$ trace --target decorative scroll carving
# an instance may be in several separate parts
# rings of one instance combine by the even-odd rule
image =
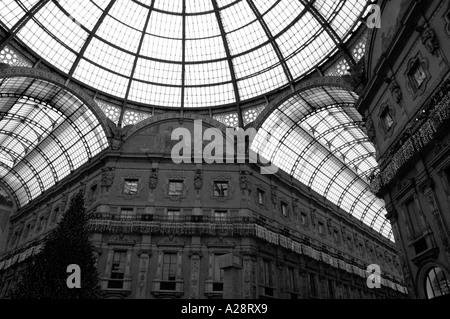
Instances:
[[[121,147],[125,140],[126,135],[133,125],[128,125],[122,128],[118,127],[114,122],[107,118],[107,122],[110,130],[111,140],[110,138],[111,147],[113,150],[117,150]]]
[[[201,189],[203,184],[203,180],[202,171],[203,170],[197,169],[195,173],[194,182],[194,188],[198,193]]]
[[[190,261],[191,276],[190,285],[190,298],[193,299],[198,299],[199,297],[199,280],[200,262],[200,258],[199,254],[192,254]]]
[[[368,137],[370,140],[370,141],[374,142],[376,137],[376,134],[373,122],[370,116],[368,116],[365,121],[365,124],[367,132]]]
[[[422,43],[424,45],[428,52],[429,52],[434,56],[438,57],[440,56],[439,49],[439,43],[437,39],[436,35],[434,31],[431,27],[427,26],[420,26],[416,28],[416,31],[419,32]]]
[[[399,84],[394,77],[390,78],[386,78],[385,81],[385,82],[389,84],[389,89],[394,100],[399,105],[403,98],[403,96],[400,85]]]
[[[420,189],[424,194],[427,200],[427,202],[433,216],[433,218],[443,245],[445,251],[448,257],[450,257],[450,242],[447,228],[444,222],[437,204],[435,198],[432,188],[433,183],[431,179],[428,179],[422,183]]]
[[[149,262],[149,255],[146,253],[141,253],[140,256],[139,266],[138,279],[136,295],[136,299],[144,299],[145,297],[147,285],[148,266]]]
[[[100,170],[102,171],[101,184],[102,187],[111,187],[113,184],[115,174],[114,172],[115,168],[111,167],[107,167]]]
[[[278,187],[273,185],[271,187],[271,199],[274,206],[276,206],[278,201],[278,197],[277,192]]]
[[[154,168],[151,171],[149,181],[149,187],[152,191],[157,187],[158,181],[158,169]]]
[[[239,182],[240,188],[243,194],[244,194],[246,190],[250,192],[252,191],[252,187],[253,187],[250,177],[252,174],[251,172],[245,171],[241,171],[240,173]]]

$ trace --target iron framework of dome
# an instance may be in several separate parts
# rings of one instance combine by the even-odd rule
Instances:
[[[263,153],[283,169],[332,202],[392,240],[390,225],[384,217],[384,203],[369,192],[367,177],[377,170],[374,146],[368,141],[361,117],[353,107],[358,96],[348,90],[325,86],[301,90],[282,103],[273,106],[269,101],[280,92],[295,92],[299,83],[314,73],[327,76],[343,76],[363,57],[367,37],[361,22],[370,2],[353,0],[189,0],[59,0],[5,0],[0,3],[0,25],[6,32],[0,42],[0,61],[14,66],[37,67],[42,63],[53,68],[69,83],[74,82],[92,93],[98,106],[106,116],[119,126],[133,124],[168,109],[206,114],[231,127],[245,126],[257,119],[259,132],[254,148],[270,133],[269,146]],[[42,154],[41,144],[28,141],[36,149],[28,148],[26,153],[14,153],[8,145],[0,141],[1,178],[17,179],[19,164],[31,169],[25,176],[36,176],[15,183],[22,186],[20,204],[26,204],[108,145],[97,121],[90,121],[88,128],[98,130],[97,138],[83,138],[83,132],[75,132],[84,143],[79,145],[79,152],[85,154],[82,160],[59,173],[49,164],[50,173],[35,169],[42,163],[52,163],[49,159],[39,162],[32,161],[31,151]],[[27,96],[26,86],[21,86],[23,100],[5,96],[1,102],[0,129],[18,141],[27,142],[24,135],[16,130],[22,126],[35,131],[43,130],[49,134],[47,140],[56,142],[62,137],[53,130],[56,123],[64,117],[70,122],[61,105],[50,105],[57,116],[49,122],[50,128],[29,120],[34,113],[18,114],[32,104],[45,105],[46,101]],[[63,148],[58,157],[70,164],[69,152]],[[93,116],[87,106],[80,104],[86,111],[84,121]],[[22,78],[41,87],[46,82]],[[14,129],[6,127],[13,120],[21,124]],[[271,106],[270,113],[258,118],[259,113]],[[32,54],[21,54],[19,47],[26,48]],[[29,190],[31,183],[36,186],[34,193]],[[5,88],[10,84],[5,79],[1,86]],[[301,151],[296,144],[306,147]],[[323,173],[328,170],[333,178]]]
[[[211,107],[232,104],[250,99],[291,84],[323,62],[343,44],[360,24],[359,20],[367,5],[366,1],[284,0],[267,0],[263,1],[247,0],[135,0],[124,1],[114,0],[64,0],[58,1],[38,0],[5,0],[0,6],[1,18],[5,26],[22,42],[71,78],[78,80],[100,91],[125,100],[143,103],[148,106],[183,107]]]

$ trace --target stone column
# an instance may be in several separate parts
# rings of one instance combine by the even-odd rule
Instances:
[[[197,251],[193,251],[190,255],[190,274],[191,276],[190,281],[190,285],[189,298],[192,299],[199,299],[199,286],[200,264],[200,253]]]
[[[151,253],[149,251],[143,250],[139,255],[139,264],[138,277],[136,293],[135,299],[144,299],[146,295],[147,286],[147,282],[149,261]]]
[[[255,283],[256,275],[256,259],[253,253],[247,252],[243,252],[244,257],[243,258],[243,299],[256,299],[256,281]]]
[[[433,182],[431,179],[427,179],[426,181],[421,184],[419,188],[426,198],[431,213],[442,244],[444,252],[448,262],[450,262],[450,238],[449,233],[441,212],[439,208],[434,194],[433,187]]]
[[[224,280],[223,295],[223,299],[242,299],[242,257],[229,253],[219,257],[219,265],[221,269],[224,269]]]

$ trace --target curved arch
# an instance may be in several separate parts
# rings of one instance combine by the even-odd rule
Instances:
[[[367,180],[369,172],[379,170],[375,157],[375,148],[368,138],[362,118],[354,107],[358,96],[341,83],[335,83],[329,78],[312,80],[303,88],[282,97],[267,106],[253,124],[259,131],[251,147],[263,156],[271,159],[273,163],[316,192],[363,222],[368,226],[374,228],[384,236],[392,240],[390,225],[383,220],[384,202],[371,193]]]
[[[138,131],[147,126],[158,122],[173,119],[184,120],[182,119],[196,120],[200,120],[204,121],[212,126],[219,128],[221,131],[226,132],[227,126],[220,122],[210,117],[197,114],[183,113],[182,117],[179,113],[163,113],[165,114],[156,115],[145,119],[139,122],[130,129],[127,133],[125,139],[131,136]]]
[[[20,68],[8,68],[0,71],[0,89],[2,93],[0,97],[0,152],[8,153],[11,160],[8,165],[4,164],[0,175],[8,184],[9,188],[16,194],[18,208],[22,207],[35,198],[97,154],[109,146],[107,138],[110,129],[105,130],[106,117],[102,115],[92,99],[89,104],[84,103],[90,99],[81,92],[75,94],[51,74]]]
[[[420,267],[418,271],[417,270],[416,278],[415,282],[417,286],[415,287],[416,291],[421,298],[424,299],[428,299],[427,293],[426,290],[426,282],[429,272],[435,268],[441,268],[444,273],[447,279],[448,284],[450,285],[450,269],[445,265],[437,261],[429,261]]]
[[[276,108],[283,102],[307,89],[317,87],[329,86],[341,88],[350,92],[352,91],[351,85],[345,80],[341,77],[333,76],[325,76],[303,81],[295,85],[293,91],[286,91],[279,95],[274,99],[268,103],[268,104],[264,109],[250,125],[254,127],[258,129],[265,120],[272,112]]]
[[[24,77],[40,79],[52,83],[61,88],[69,92],[75,96],[92,111],[97,120],[101,125],[107,137],[111,137],[111,133],[108,125],[106,116],[92,97],[87,94],[72,83],[68,83],[65,79],[57,74],[49,72],[44,70],[24,67],[8,67],[6,68],[0,68],[0,79],[16,77]]]

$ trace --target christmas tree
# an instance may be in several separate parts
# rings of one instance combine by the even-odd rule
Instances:
[[[87,229],[87,216],[85,212],[83,196],[80,191],[71,201],[69,208],[57,226],[45,240],[42,251],[34,257],[30,264],[25,270],[21,279],[12,293],[12,298],[17,299],[95,299],[103,297],[99,282],[98,275],[93,254],[93,247],[89,240],[89,233]],[[68,265],[78,265],[80,270],[80,288],[69,288],[68,282],[76,282],[71,271],[67,272]]]

